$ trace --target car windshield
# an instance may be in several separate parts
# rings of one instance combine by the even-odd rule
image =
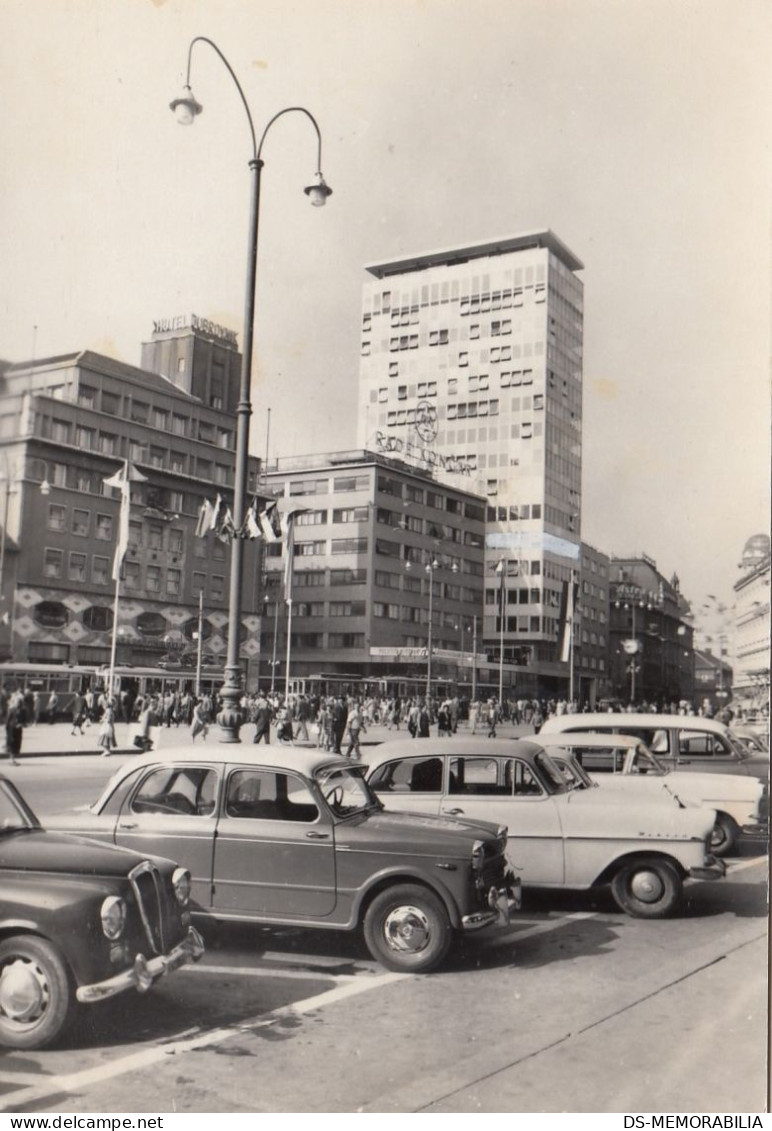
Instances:
[[[0,833],[5,833],[41,827],[34,815],[11,783],[3,780],[0,784]]]
[[[756,750],[754,747],[749,745],[743,738],[731,731],[727,731],[727,738],[733,750],[743,759],[749,758]]]
[[[363,778],[361,768],[335,766],[317,771],[316,780],[324,798],[335,816],[344,817],[363,812],[371,808],[380,808],[380,804]]]
[[[561,752],[559,756],[553,757],[553,761],[559,767],[570,790],[595,788],[596,784],[591,779],[575,757],[567,752]]]
[[[645,746],[638,744],[631,753],[628,772],[633,774],[648,773],[658,776],[665,776],[670,772],[657,758],[651,751],[647,750]]]

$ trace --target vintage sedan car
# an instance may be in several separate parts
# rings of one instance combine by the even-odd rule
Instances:
[[[637,713],[590,712],[550,716],[539,730],[539,737],[559,733],[606,733],[627,734],[640,738],[667,768],[688,772],[733,774],[754,777],[765,783],[769,782],[770,761],[768,753],[748,749],[733,733],[732,729],[714,719],[693,716],[658,713]]]
[[[62,1034],[77,1012],[77,1004],[97,1002],[132,988],[143,993],[162,975],[202,955],[204,943],[191,925],[189,912],[190,874],[169,860],[89,842],[81,838],[44,830],[13,784],[0,775],[0,1044],[19,1049],[46,1047]]]
[[[562,768],[573,774],[574,764],[578,763],[593,781],[605,789],[614,789],[641,798],[667,794],[687,804],[715,810],[716,819],[711,838],[711,851],[717,856],[726,856],[732,851],[741,835],[755,838],[766,837],[768,830],[769,801],[767,787],[754,777],[669,770],[636,736],[589,734],[547,734],[535,738]]]
[[[387,813],[365,782],[361,766],[319,750],[270,746],[204,745],[141,756],[120,768],[91,809],[50,818],[49,825],[141,851],[160,850],[183,860],[192,873],[192,909],[206,919],[354,930],[362,925],[369,952],[387,968],[421,973],[435,968],[449,951],[454,930],[469,931],[507,921],[520,902],[519,883],[505,863],[506,828],[483,822]]]
[[[538,741],[478,739],[458,734],[449,739],[406,740],[381,744],[372,759],[367,779],[387,808],[468,819],[484,818],[509,825],[507,855],[526,887],[585,889],[609,883],[617,905],[631,915],[648,918],[663,917],[677,907],[685,879],[719,879],[725,874],[725,865],[709,852],[709,840],[716,816],[712,810],[682,807],[675,798],[665,796],[643,800],[606,793],[581,784],[573,788]]]

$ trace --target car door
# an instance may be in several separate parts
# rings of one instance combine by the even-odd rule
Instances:
[[[561,885],[564,881],[564,842],[559,813],[554,796],[548,794],[532,769],[525,760],[519,758],[461,756],[450,759],[447,786],[440,805],[440,814],[462,818],[482,819],[506,825],[508,829],[507,856],[525,885],[536,886]]]
[[[217,823],[213,870],[213,912],[236,917],[317,918],[331,915],[336,906],[336,877],[334,823],[331,814],[318,803],[304,778],[289,771],[255,767],[233,767],[225,782],[221,813]]]
[[[721,735],[702,730],[683,728],[678,731],[678,752],[677,769],[713,773],[743,772],[740,768],[742,763],[725,738]]]
[[[125,795],[115,823],[115,844],[143,853],[168,857],[188,869],[192,878],[191,900],[202,908],[209,908],[211,901],[212,861],[220,771],[213,766],[197,764],[167,764],[149,769]]]

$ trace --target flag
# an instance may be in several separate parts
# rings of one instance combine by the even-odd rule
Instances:
[[[284,545],[284,553],[286,554],[284,580],[285,601],[289,603],[292,598],[292,578],[294,551],[294,532],[295,520],[298,514],[306,512],[309,508],[303,507],[297,507],[280,515],[279,523]]]
[[[572,577],[571,582],[564,582],[562,591],[559,621],[560,661],[566,663],[570,661],[576,606],[576,600],[578,585]]]
[[[245,516],[241,531],[241,536],[246,537],[252,540],[262,537],[262,532],[257,520],[256,513],[256,508],[254,502],[248,509]]]
[[[146,481],[147,477],[135,468],[126,460],[121,468],[113,475],[103,480],[105,486],[117,489],[121,492],[121,503],[119,516],[118,535],[112,573],[112,580],[118,581],[129,542],[130,496],[130,483]]]
[[[274,543],[280,542],[282,536],[275,502],[266,506],[264,510],[258,512],[257,516],[257,520],[263,535],[267,542]]]
[[[212,529],[212,519],[214,512],[214,507],[206,498],[199,509],[198,518],[195,533],[195,537],[203,537]]]
[[[220,507],[220,512],[219,517],[215,531],[215,536],[218,540],[228,543],[235,537],[236,531],[230,507],[224,505]]]

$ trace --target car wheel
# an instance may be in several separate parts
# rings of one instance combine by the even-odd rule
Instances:
[[[74,1012],[69,974],[59,951],[48,941],[32,936],[20,935],[4,940],[0,945],[0,1044],[16,1049],[33,1049],[49,1045],[61,1034]]]
[[[710,838],[710,850],[715,856],[720,857],[728,855],[734,847],[738,838],[739,830],[733,819],[726,814],[718,813]]]
[[[675,866],[668,861],[656,858],[646,858],[622,865],[611,881],[612,894],[619,908],[626,913],[639,918],[661,918],[667,916],[678,904],[682,891],[682,880]]]
[[[388,969],[402,972],[425,973],[437,967],[448,953],[452,938],[452,930],[445,907],[434,893],[418,885],[400,885],[385,890],[375,897],[366,913],[364,923],[364,936],[371,955]]]

